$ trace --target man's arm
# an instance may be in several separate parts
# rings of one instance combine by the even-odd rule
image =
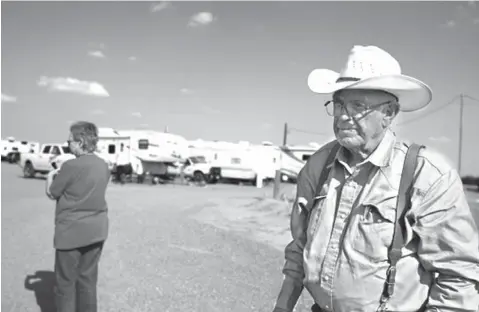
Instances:
[[[61,168],[59,170],[57,175],[51,184],[49,190],[50,193],[53,198],[56,199],[60,198],[70,181],[74,178],[75,172],[75,167],[71,165],[71,159],[62,164]]]
[[[416,219],[413,228],[420,240],[418,248],[419,259],[426,270],[439,274],[433,284],[430,293],[426,311],[431,312],[442,311],[477,312],[479,304],[479,295],[477,286],[479,281],[479,267],[478,232],[467,201],[460,178],[455,170],[451,170],[440,177],[430,188],[423,198],[417,210]]]
[[[309,178],[307,176],[305,167],[298,175],[297,186],[297,190],[296,199],[291,211],[290,227],[293,240],[289,243],[285,249],[285,264],[283,270],[284,278],[281,290],[276,302],[273,312],[292,312],[303,289],[304,270],[303,267],[303,251],[307,239],[305,226],[307,226],[306,221],[307,215],[302,208],[309,210],[306,206],[312,205],[313,191]]]

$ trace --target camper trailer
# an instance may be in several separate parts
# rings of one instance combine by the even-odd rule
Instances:
[[[115,163],[122,144],[125,152],[129,154],[130,163],[132,167],[133,173],[138,173],[141,167],[141,172],[147,172],[154,176],[171,177],[180,174],[180,168],[178,164],[185,161],[188,156],[188,148],[186,139],[179,135],[149,130],[117,130],[110,128],[100,128],[99,132],[98,153],[104,158],[113,163]]]
[[[1,144],[0,148],[1,152],[1,161],[8,161],[11,163],[15,163],[19,161],[21,154],[26,153],[39,153],[40,144],[37,142],[22,141],[18,141],[13,137],[9,137],[1,140]]]
[[[264,145],[255,145],[248,142],[230,143],[232,142],[210,141],[196,140],[189,143],[190,154],[192,159],[196,159],[201,157],[202,161],[193,160],[186,163],[184,171],[186,177],[214,182],[221,180],[232,180],[242,182],[247,182],[256,183],[258,175],[264,180],[272,180],[279,165],[279,153],[275,147]]]
[[[301,145],[285,146],[279,147],[281,154],[281,178],[283,182],[296,182],[297,177],[300,171],[304,166],[309,158],[320,148],[320,144],[312,144],[308,145]]]

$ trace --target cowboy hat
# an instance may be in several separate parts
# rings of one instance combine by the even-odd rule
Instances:
[[[398,99],[400,111],[409,112],[418,110],[429,104],[432,99],[432,90],[424,83],[414,78],[401,74],[401,68],[397,60],[387,52],[375,46],[354,46],[350,52],[346,64],[340,73],[327,69],[316,69],[311,72],[308,78],[308,85],[312,92],[323,94],[331,94],[339,90],[346,89],[359,89],[380,90],[388,92],[396,96]]]

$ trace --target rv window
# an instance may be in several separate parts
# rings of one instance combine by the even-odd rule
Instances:
[[[239,158],[231,158],[231,164],[241,164],[241,159]]]
[[[46,145],[43,150],[44,155],[45,154],[49,154],[50,152],[51,147],[50,145]]]
[[[21,141],[22,146],[23,145],[27,145],[29,143],[26,141]]]
[[[312,155],[303,155],[302,158],[303,161],[307,161],[310,157]]]
[[[140,139],[138,142],[138,149],[142,149],[143,150],[148,149],[149,143],[150,142],[146,139]]]
[[[108,153],[111,154],[115,154],[116,146],[114,144],[110,144],[109,146],[108,144]]]

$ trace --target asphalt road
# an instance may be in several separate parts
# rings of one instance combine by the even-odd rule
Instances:
[[[251,187],[219,186],[204,188],[178,186],[112,185],[107,194],[110,210],[110,236],[105,247],[100,265],[99,290],[99,303],[101,312],[118,312],[217,311],[271,311],[282,280],[283,253],[279,250],[225,230],[201,223],[190,217],[219,198],[232,200],[263,195],[264,191]],[[54,312],[52,304],[53,292],[53,264],[54,260],[53,235],[54,203],[44,196],[44,179],[24,179],[20,177],[20,170],[16,165],[2,164],[2,196],[1,200],[2,208],[2,311],[11,312]],[[479,193],[471,193],[470,202],[477,220],[479,220]],[[311,303],[308,295],[300,300],[297,311],[308,311],[306,307]]]

